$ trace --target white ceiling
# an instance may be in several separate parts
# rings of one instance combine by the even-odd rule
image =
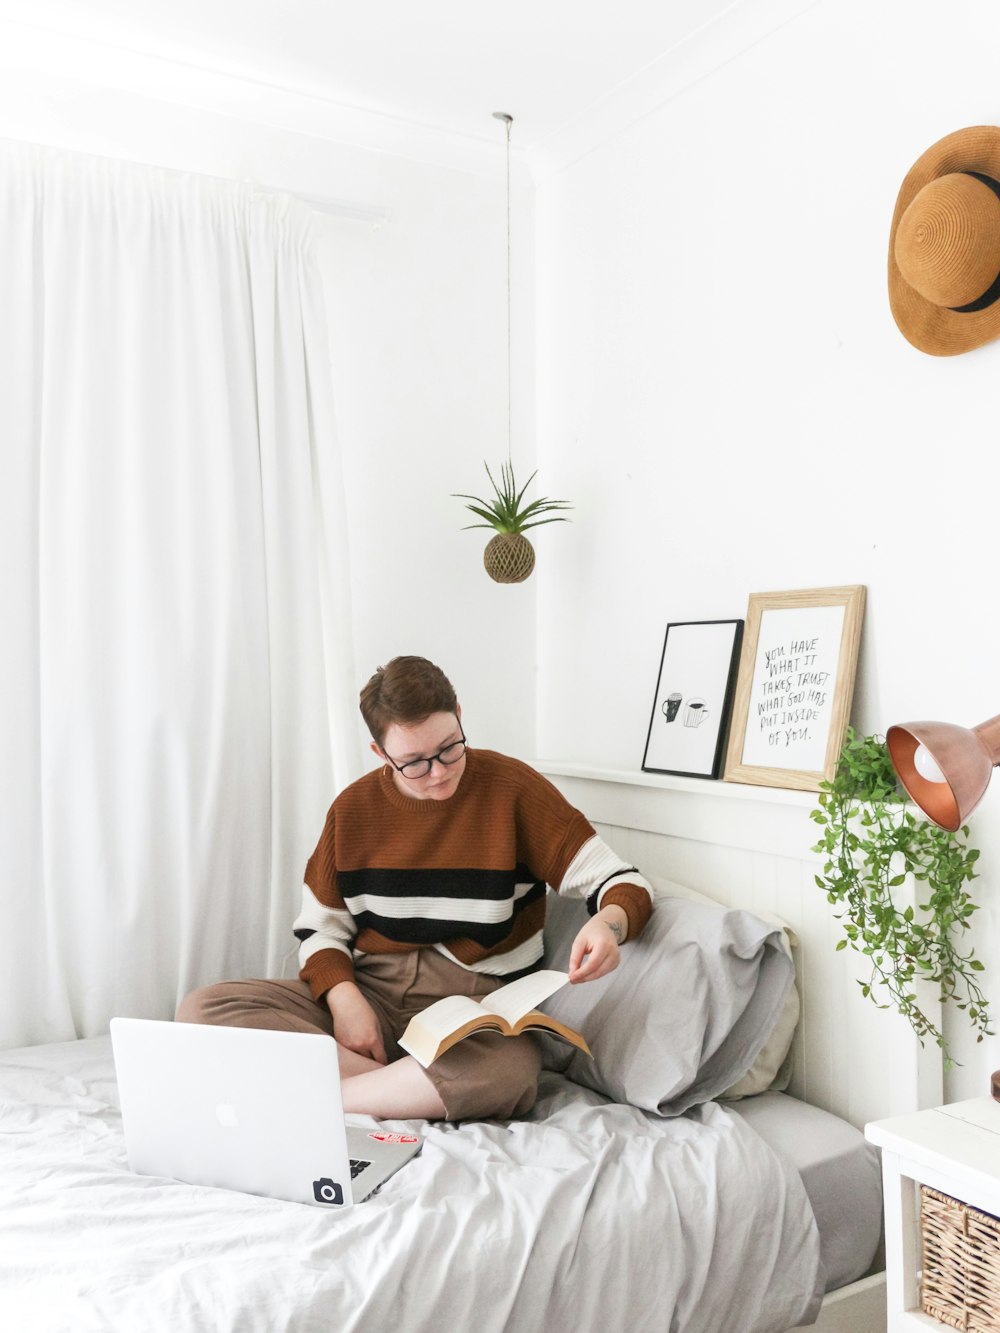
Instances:
[[[816,0],[529,0],[487,4],[482,0],[283,0],[0,0],[0,20],[6,20],[6,46],[16,39],[37,65],[43,48],[81,74],[123,84],[127,67],[161,94],[173,74],[181,101],[205,97],[206,83],[254,89],[261,99],[294,98],[317,109],[318,120],[362,122],[403,125],[446,141],[497,145],[505,131],[491,113],[502,110],[513,115],[512,147],[529,151],[561,144],[564,157],[594,138],[594,125],[614,117],[616,104],[629,104],[632,119],[647,106],[651,76],[690,52],[707,33],[738,29],[742,47]]]

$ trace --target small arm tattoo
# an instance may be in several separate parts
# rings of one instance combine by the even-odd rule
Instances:
[[[607,921],[607,925],[614,935],[619,946],[622,944],[624,935],[623,927],[618,921]]]

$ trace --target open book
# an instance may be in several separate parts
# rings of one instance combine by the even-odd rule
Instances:
[[[478,1001],[466,996],[451,996],[437,1001],[412,1019],[398,1043],[425,1068],[463,1038],[480,1031],[497,1031],[506,1036],[515,1036],[532,1029],[548,1032],[577,1046],[587,1054],[591,1053],[584,1038],[572,1029],[534,1007],[568,982],[568,973],[560,971],[540,970],[515,980]]]

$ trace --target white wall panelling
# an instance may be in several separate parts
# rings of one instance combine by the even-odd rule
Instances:
[[[808,794],[679,779],[585,771],[563,772],[558,764],[539,762],[537,766],[584,812],[612,847],[644,872],[685,884],[729,906],[778,915],[798,936],[797,964],[803,1012],[796,1038],[792,1092],[862,1127],[870,1120],[942,1102],[942,1060],[937,1046],[920,1046],[907,1023],[892,1010],[880,1010],[862,996],[856,980],[865,973],[852,950],[835,951],[840,932],[824,893],[814,883],[821,859],[809,851],[819,830],[807,815],[815,799]]]

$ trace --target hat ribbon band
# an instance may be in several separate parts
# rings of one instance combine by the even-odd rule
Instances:
[[[949,308],[955,313],[974,313],[987,308],[995,303],[1000,297],[1000,273],[991,286],[977,299],[963,306]],[[975,171],[963,172],[973,177],[989,187],[1000,200],[1000,182],[989,176]]]

